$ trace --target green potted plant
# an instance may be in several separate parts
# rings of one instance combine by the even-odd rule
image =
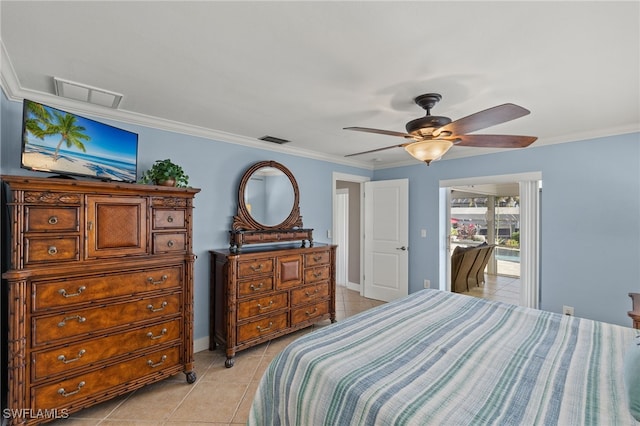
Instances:
[[[187,187],[189,177],[184,171],[182,167],[173,163],[169,158],[164,160],[156,160],[149,170],[145,171],[140,178],[140,182],[146,184],[153,184],[166,186]]]

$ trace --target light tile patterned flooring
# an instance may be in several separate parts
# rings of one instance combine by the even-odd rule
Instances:
[[[251,403],[259,381],[268,364],[286,345],[299,336],[329,324],[328,320],[311,327],[241,352],[236,355],[234,367],[228,369],[224,367],[225,356],[221,348],[214,351],[202,351],[195,354],[195,369],[198,381],[191,385],[186,383],[185,376],[181,373],[158,383],[152,384],[128,394],[86,409],[74,414],[68,419],[57,420],[49,425],[65,426],[121,425],[125,426],[174,425],[242,425],[246,424]],[[481,287],[472,288],[468,295],[518,304],[519,278],[486,275],[486,283]],[[338,286],[336,297],[336,316],[338,321],[384,303],[361,297],[357,292]]]
[[[221,348],[214,351],[205,350],[195,354],[195,370],[198,378],[194,384],[187,384],[183,372],[172,377],[117,398],[83,410],[74,414],[68,419],[58,420],[48,424],[58,426],[121,425],[126,426],[145,425],[242,425],[246,424],[251,403],[259,381],[271,359],[293,340],[301,335],[330,324],[329,319],[311,327],[240,352],[235,356],[235,366],[229,369],[224,367],[225,356]],[[378,301],[364,298],[354,291],[338,286],[336,293],[336,316],[338,321],[383,303]]]
[[[471,287],[468,292],[461,293],[490,300],[496,300],[518,305],[519,303],[520,285],[520,281],[519,277],[514,277],[493,275],[485,274],[485,282],[482,286],[476,287]]]

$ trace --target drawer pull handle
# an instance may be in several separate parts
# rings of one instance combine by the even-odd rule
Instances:
[[[78,385],[76,390],[70,392],[66,392],[64,388],[60,388],[57,392],[59,392],[57,393],[64,397],[68,397],[73,395],[79,393],[83,386],[84,387],[85,386],[85,382],[83,381],[81,381]]]
[[[86,318],[79,315],[75,315],[73,316],[65,317],[62,321],[58,323],[58,327],[64,327],[66,324],[66,322],[72,320],[77,319],[78,321],[78,323],[82,323],[86,321]]]
[[[172,216],[168,216],[167,218],[167,222],[170,223],[172,223],[174,220]]]
[[[265,328],[263,328],[260,326],[258,326],[256,327],[259,332],[263,332],[268,331],[272,328],[273,324],[273,323],[271,320],[269,323],[269,326]]]
[[[317,271],[319,272],[314,272],[313,275],[315,278],[321,277],[323,275],[322,271]]]
[[[58,222],[58,217],[56,216],[51,216],[50,218],[49,216],[48,223],[51,225],[56,225]]]
[[[262,289],[263,285],[262,281],[257,287],[252,284],[250,285],[250,289],[253,291],[257,291],[261,289]]]
[[[161,365],[166,361],[167,357],[166,355],[163,355],[158,363],[153,363],[153,361],[152,360],[148,360],[147,363],[148,366],[152,368],[153,368],[157,367]]]
[[[317,306],[316,308],[314,308],[313,312],[305,311],[305,313],[308,317],[309,316],[316,314],[318,310]]]
[[[86,286],[83,286],[79,287],[76,293],[67,293],[65,289],[62,289],[58,290],[58,293],[64,297],[67,298],[79,296],[85,289],[86,291]]]
[[[173,247],[175,243],[174,242],[173,240],[169,240],[167,243],[168,248],[169,247]]]
[[[266,310],[272,307],[274,303],[272,299],[267,306],[263,306],[259,303],[258,302],[257,306],[260,311]]]
[[[163,275],[159,281],[156,281],[152,278],[154,277],[148,277],[147,280],[150,284],[155,285],[159,285],[165,282],[168,278],[168,276],[167,275]]]
[[[57,253],[57,248],[54,246],[50,246],[48,249],[48,254],[51,255],[56,255]]]
[[[72,359],[67,360],[65,356],[66,355],[59,355],[57,358],[57,359],[65,364],[68,364],[79,360],[86,352],[87,351],[83,349],[79,351],[77,357]]]
[[[315,289],[312,293],[310,293],[307,291],[305,291],[305,295],[308,297],[309,297],[318,293],[320,289],[316,288]]]
[[[168,302],[164,301],[159,308],[153,308],[155,307],[151,304],[148,305],[147,308],[148,309],[152,312],[158,312],[164,310],[164,309],[168,304]]]
[[[263,264],[259,264],[258,266],[250,265],[250,269],[255,272],[262,270],[263,266]]]
[[[319,255],[315,255],[313,258],[314,261],[317,262],[321,260],[322,258],[323,257]]]
[[[149,332],[145,335],[148,337],[152,340],[160,339],[161,338],[167,333],[167,329],[165,328],[164,327],[161,331],[161,334],[157,336],[154,336],[152,332]]]

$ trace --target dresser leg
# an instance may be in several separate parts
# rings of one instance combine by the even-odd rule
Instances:
[[[233,357],[228,357],[225,361],[225,366],[226,368],[230,368],[233,367],[234,363],[234,361]]]

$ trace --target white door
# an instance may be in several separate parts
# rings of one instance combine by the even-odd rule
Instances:
[[[408,295],[408,179],[365,182],[365,224],[364,247],[365,256],[364,297],[385,301],[390,301]]]

